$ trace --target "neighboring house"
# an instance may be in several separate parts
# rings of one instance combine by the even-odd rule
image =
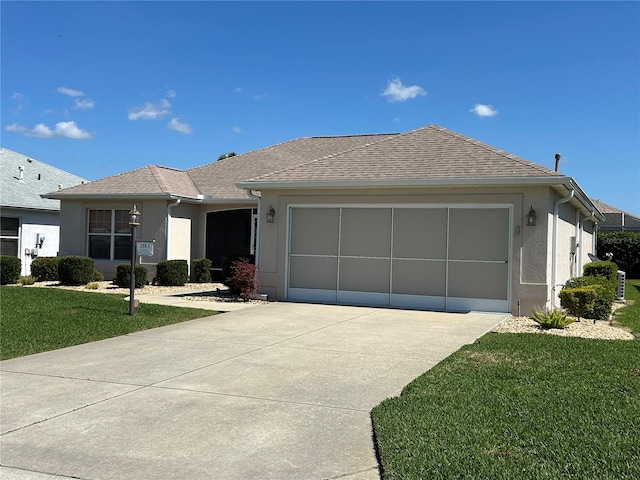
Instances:
[[[640,219],[639,217],[623,211],[604,203],[598,200],[592,199],[599,211],[603,213],[605,220],[598,225],[598,229],[603,232],[618,231],[625,231],[640,232]]]
[[[108,277],[119,263],[127,262],[131,239],[127,216],[134,203],[142,214],[138,239],[155,242],[154,256],[140,258],[152,271],[158,260],[209,258],[218,272],[225,254],[255,254],[261,291],[274,299],[448,310],[478,310],[529,314],[534,307],[557,306],[559,287],[571,277],[579,275],[595,245],[596,224],[605,218],[572,178],[441,127],[432,125],[401,134],[301,138],[184,171],[153,165],[46,195],[61,201],[62,254],[90,255]]]
[[[38,256],[56,256],[59,249],[59,215],[60,201],[53,199],[41,198],[41,194],[83,183],[85,179],[5,148],[0,148],[0,203],[1,231],[0,240],[1,254],[20,257],[22,265],[21,275],[29,275],[31,261]]]

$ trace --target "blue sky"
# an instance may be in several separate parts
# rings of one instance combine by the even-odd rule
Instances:
[[[209,163],[225,152],[242,153],[303,136],[403,132],[434,123],[554,169],[554,153],[562,153],[560,172],[575,178],[588,195],[639,216],[640,212],[640,2],[75,2],[0,2],[1,13],[1,145],[91,180],[152,164],[185,169]]]

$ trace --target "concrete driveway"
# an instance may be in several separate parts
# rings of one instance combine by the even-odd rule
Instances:
[[[63,478],[94,479],[329,479],[358,480],[379,479],[369,412],[380,400],[400,394],[402,387],[465,344],[470,343],[504,319],[507,315],[470,313],[462,314],[287,303],[272,303],[107,340],[1,362],[0,477],[8,479],[46,479]]]

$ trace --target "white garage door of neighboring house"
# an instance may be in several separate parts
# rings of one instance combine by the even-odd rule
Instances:
[[[344,304],[387,305],[400,307],[463,311],[474,310],[508,312],[509,308],[510,286],[510,269],[509,265],[511,209],[508,205],[458,205],[454,206],[344,206],[290,206],[289,211],[289,232],[287,252],[287,298],[293,300]]]

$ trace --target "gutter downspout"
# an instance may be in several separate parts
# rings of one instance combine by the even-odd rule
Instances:
[[[253,189],[248,189],[247,193],[249,197],[257,201],[257,215],[258,219],[257,224],[255,235],[256,235],[256,248],[254,253],[255,263],[255,277],[256,282],[257,280],[259,261],[260,244],[261,219],[261,196],[257,195],[253,193]]]
[[[558,227],[559,205],[567,202],[571,200],[575,194],[575,190],[571,189],[569,194],[565,197],[560,199],[554,203],[553,218],[552,259],[552,297],[551,304],[554,309],[558,307],[557,296],[557,266],[558,244]]]
[[[170,260],[169,256],[170,246],[170,226],[171,212],[172,208],[177,206],[181,203],[181,199],[176,199],[175,201],[167,205],[166,229],[166,246],[165,250],[166,250],[165,254],[166,260]]]

